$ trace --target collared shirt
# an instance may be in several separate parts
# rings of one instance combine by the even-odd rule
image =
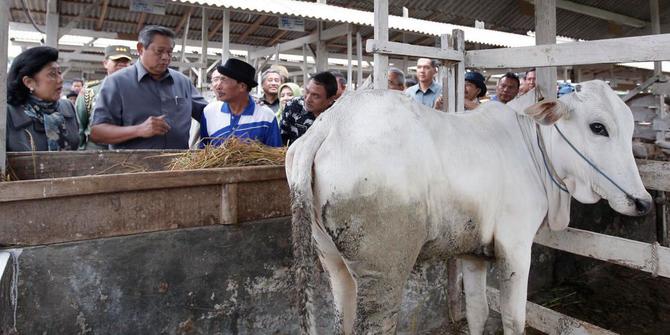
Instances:
[[[249,96],[249,103],[240,116],[231,113],[229,105],[221,101],[215,101],[206,106],[204,110],[201,128],[201,135],[202,141],[200,147],[210,144],[217,146],[222,144],[229,136],[234,136],[239,138],[256,140],[268,146],[278,147],[282,145],[278,126],[274,114],[268,107],[257,104],[251,96]]]
[[[413,98],[418,102],[428,107],[433,108],[436,98],[442,94],[442,88],[440,84],[433,82],[426,90],[425,92],[420,90],[420,84],[414,85],[406,89],[404,93],[409,96]]]
[[[149,138],[136,138],[114,145],[110,145],[111,149],[188,149],[189,131],[192,117],[200,122],[202,116],[202,112],[207,103],[187,77],[177,71],[170,69],[158,80],[153,79],[139,60],[133,65],[118,71],[106,78],[101,87],[94,109],[93,125],[106,123],[121,126],[129,126],[141,124],[151,116],[159,117],[165,114],[165,119],[171,128],[165,135],[160,135]]]
[[[278,111],[280,104],[279,98],[275,99],[276,100],[272,103],[271,103],[266,100],[264,95],[263,95],[258,98],[259,105],[260,104],[266,106],[272,110],[275,114]]]
[[[304,108],[304,97],[298,97],[288,101],[283,111],[280,128],[282,140],[285,145],[289,145],[296,141],[300,137],[302,136],[313,123],[315,119],[315,115]]]

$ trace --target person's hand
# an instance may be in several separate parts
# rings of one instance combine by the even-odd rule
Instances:
[[[442,95],[441,95],[436,98],[433,108],[438,110],[442,110],[443,108],[443,100]]]
[[[145,120],[142,124],[139,125],[139,136],[145,138],[149,138],[158,135],[163,135],[167,133],[171,128],[165,119],[165,114],[157,117],[151,116]]]

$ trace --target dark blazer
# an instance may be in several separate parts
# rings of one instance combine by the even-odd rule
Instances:
[[[44,127],[40,122],[31,118],[24,113],[23,106],[14,106],[8,104],[6,145],[8,152],[32,151],[31,138],[35,146],[35,151],[48,151],[47,139]],[[65,124],[67,132],[66,137],[69,147],[64,150],[77,150],[79,143],[79,127],[74,108],[71,102],[63,98],[58,107],[65,120]]]

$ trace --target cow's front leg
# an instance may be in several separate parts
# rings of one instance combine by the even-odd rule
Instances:
[[[532,237],[526,242],[522,242],[517,239],[511,239],[507,241],[496,240],[496,255],[499,274],[500,286],[500,304],[503,326],[505,335],[510,335],[523,334],[525,327],[528,278],[530,265]]]
[[[486,294],[486,278],[488,262],[481,258],[477,258],[473,256],[464,256],[462,260],[463,281],[466,301],[466,310],[469,332],[472,335],[483,334],[485,325],[488,318],[489,310]]]

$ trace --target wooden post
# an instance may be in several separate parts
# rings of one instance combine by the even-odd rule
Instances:
[[[348,90],[353,90],[352,79],[353,75],[352,74],[352,52],[353,46],[352,25],[348,23],[347,28],[347,82],[347,86]]]
[[[191,13],[190,11],[188,17],[187,15],[186,25],[184,30],[183,35],[181,46],[181,53],[180,60],[182,64],[185,63],[186,59],[185,55],[186,39],[187,41],[190,25]],[[185,67],[181,66],[180,67],[180,72],[183,72],[185,69]],[[189,70],[189,74],[190,76],[190,72]]]
[[[449,61],[441,66],[442,86],[442,96],[443,98],[442,111],[450,113],[455,113],[456,109],[456,105],[454,103],[456,99],[455,71],[454,64]],[[453,48],[453,40],[449,34],[444,34],[440,36],[440,45],[443,50]]]
[[[307,50],[308,46],[304,44],[302,48],[303,62],[302,68],[303,76],[303,86],[306,86],[309,79],[308,71],[307,54]]]
[[[374,0],[374,39],[381,42],[388,42],[388,0]],[[375,89],[388,89],[388,56],[383,54],[375,53],[373,57],[374,65],[374,74],[373,76]]]
[[[536,45],[551,44],[556,44],[556,0],[535,1],[535,15],[536,37]],[[556,90],[557,75],[555,67],[541,67],[536,70],[536,80],[539,91],[545,99],[555,100],[557,95]]]
[[[230,56],[230,10],[226,8],[223,10],[223,14],[222,21],[223,19],[222,30],[222,64],[224,64]]]
[[[666,193],[667,192],[659,191],[656,199],[657,213],[657,239],[662,246],[670,246],[670,236],[668,232],[668,203]],[[650,13],[652,34],[661,34],[659,12],[660,14],[659,1],[657,0],[650,0]],[[667,119],[667,113],[665,101],[665,95],[660,95],[656,96],[657,118],[662,119]],[[654,75],[662,79],[663,75],[661,61],[654,61]],[[657,130],[656,136],[656,140],[660,142],[666,142],[666,132],[663,130]]]
[[[659,2],[658,0],[650,0],[650,8],[651,26],[652,34],[661,34],[660,22],[660,18],[659,13],[660,13]],[[666,106],[664,100],[666,95],[659,95],[657,101],[657,116],[663,119],[667,117],[667,113]],[[662,66],[662,61],[654,61],[654,75],[661,77],[663,77]],[[665,141],[665,135],[666,135],[664,131],[657,131],[657,140]]]
[[[328,66],[328,53],[326,47],[326,41],[322,40],[323,22],[318,22],[317,28],[319,37],[316,46],[317,46],[316,51],[316,72],[321,72],[327,70]]]
[[[464,83],[465,67],[464,63],[463,61],[455,63],[455,93],[456,91],[455,108],[456,112],[464,112],[464,89],[465,81]],[[453,49],[463,54],[464,54],[465,43],[464,38],[464,32],[461,30],[455,29],[452,31]]]
[[[58,37],[59,23],[58,0],[48,0],[47,3],[46,26],[46,45],[54,48],[58,48]],[[2,69],[3,72],[6,69]]]
[[[9,5],[7,1],[0,1],[0,70],[0,97],[0,176],[0,180],[3,180],[6,175],[6,140],[7,102],[7,79],[8,45],[9,17]]]
[[[363,47],[362,42],[362,37],[360,31],[356,31],[356,43],[357,51],[356,49],[357,57],[357,88],[363,83],[363,79],[362,58],[363,60],[362,51]]]
[[[207,90],[207,67],[208,59],[207,55],[208,45],[208,37],[209,33],[207,11],[205,7],[202,7],[201,38],[201,60],[202,65],[199,71],[198,80],[198,87],[202,93]]]

